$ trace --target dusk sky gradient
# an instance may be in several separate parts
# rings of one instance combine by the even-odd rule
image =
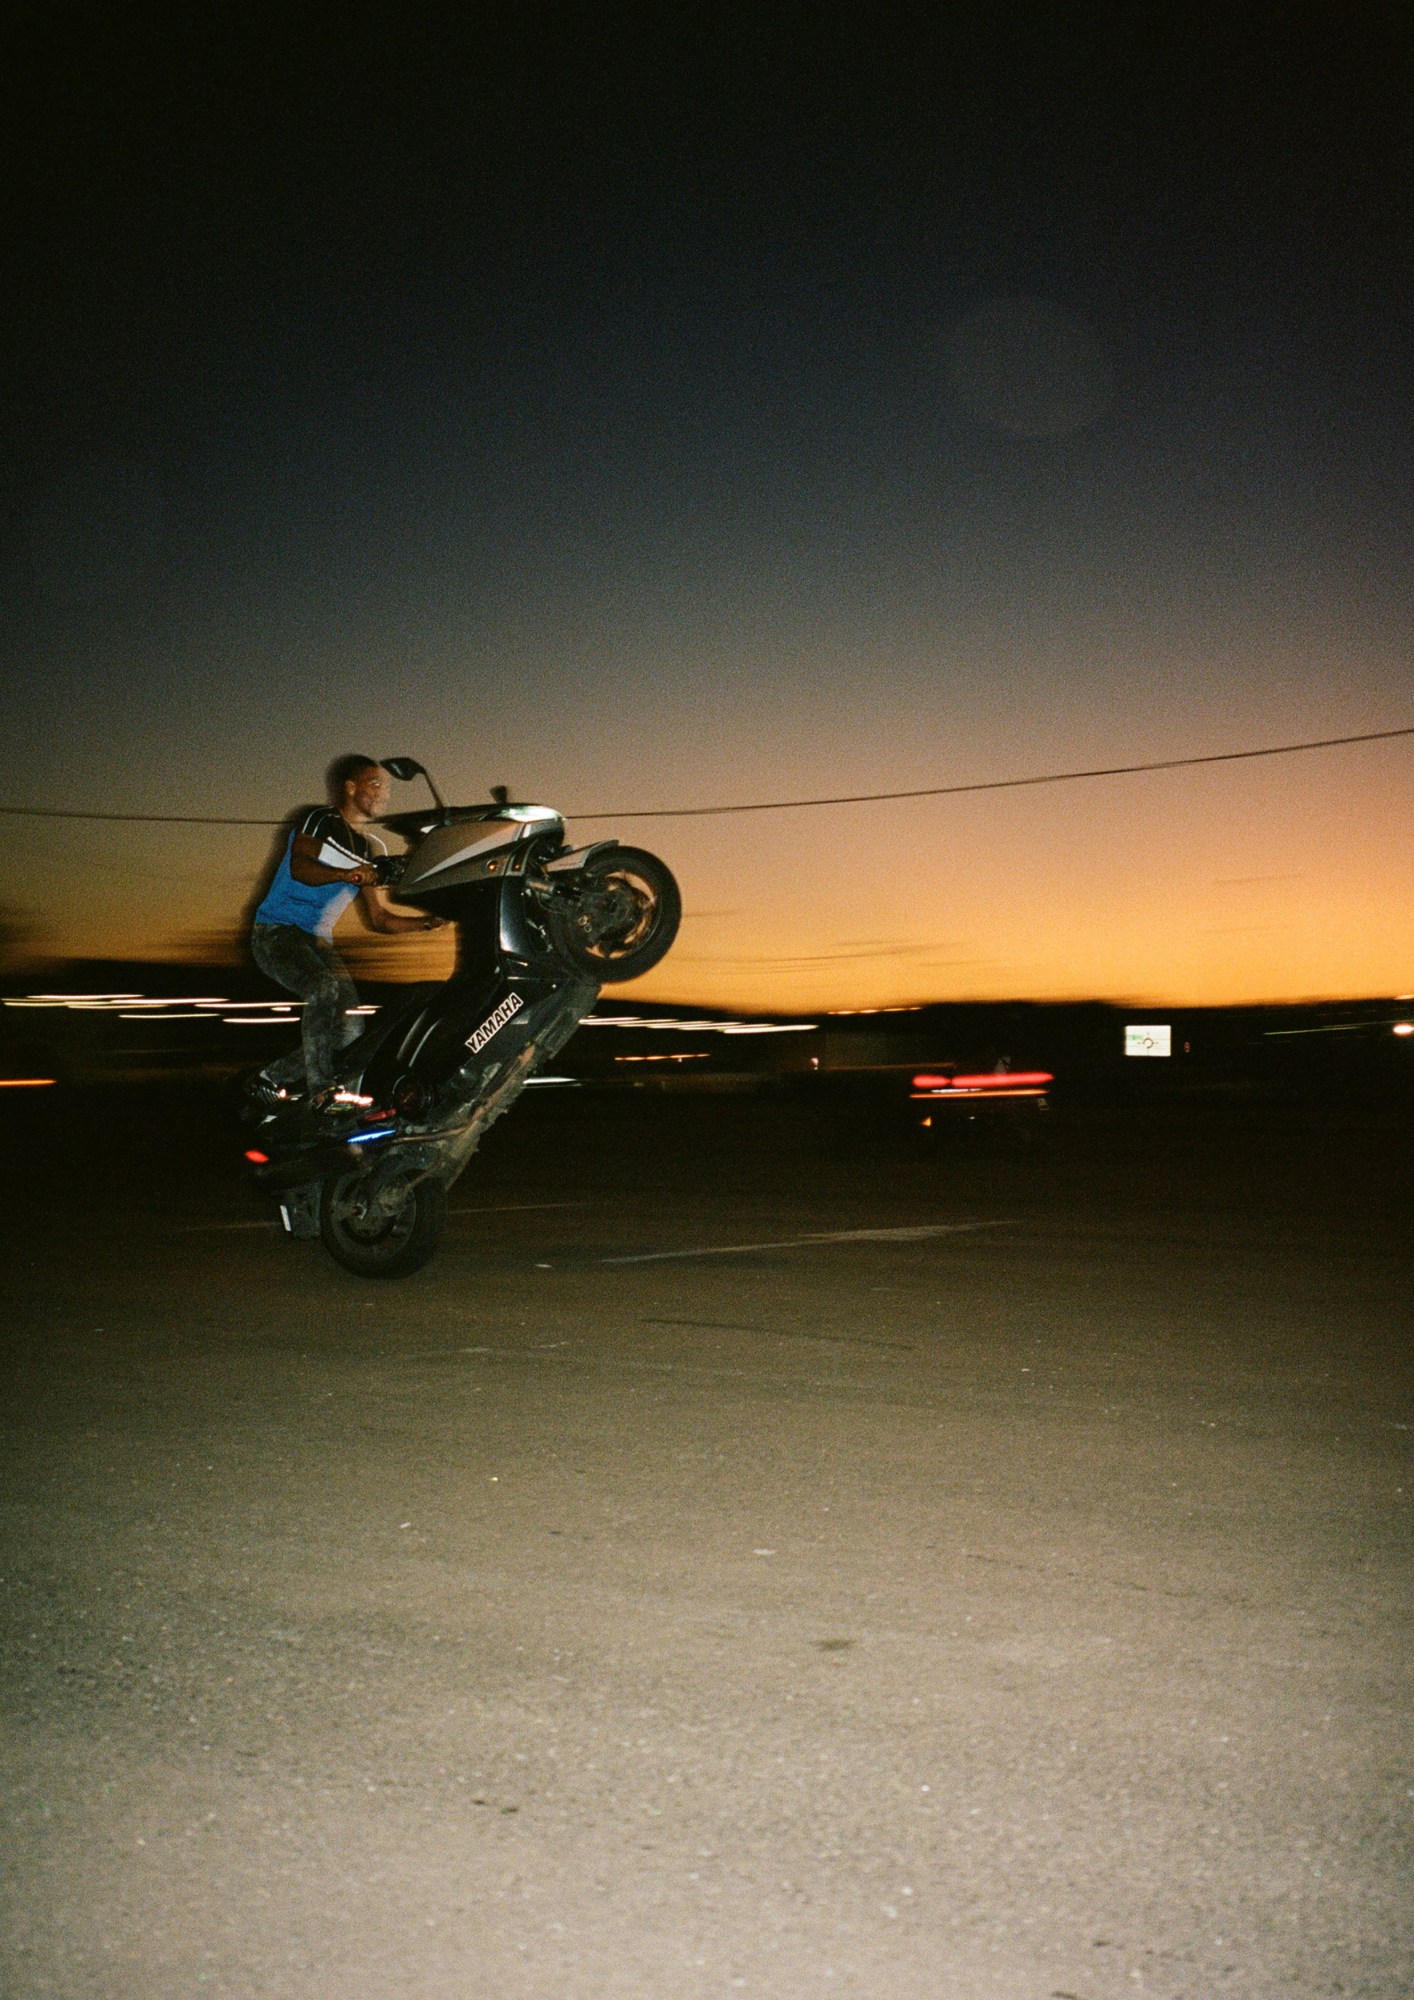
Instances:
[[[269,818],[318,793],[324,765],[346,748],[423,757],[448,797],[481,798],[491,784],[580,813],[890,790],[1258,747],[1414,723],[1411,28],[1395,9],[527,4],[455,10],[22,5],[1,32],[11,184],[4,470],[4,730],[11,804]],[[661,851],[684,884],[683,937],[638,995],[783,1009],[1014,995],[1193,1002],[1405,991],[1414,986],[1413,738],[1296,757],[1023,791],[733,818],[585,823]],[[43,952],[231,954],[268,838],[256,829],[117,827],[8,818],[5,911]]]

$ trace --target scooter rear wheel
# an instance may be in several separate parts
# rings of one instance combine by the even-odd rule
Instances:
[[[414,1182],[399,1190],[402,1199],[394,1205],[372,1199],[371,1176],[363,1172],[326,1178],[320,1190],[320,1236],[327,1251],[341,1266],[360,1277],[389,1279],[406,1276],[420,1268],[431,1258],[446,1226],[447,1198],[445,1186],[432,1178]]]

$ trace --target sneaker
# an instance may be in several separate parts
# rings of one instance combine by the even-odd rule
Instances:
[[[263,1112],[278,1110],[296,1100],[300,1093],[295,1089],[278,1084],[260,1072],[246,1079],[243,1089],[247,1105],[253,1109]]]
[[[356,1092],[341,1084],[333,1084],[311,1096],[306,1109],[320,1119],[332,1119],[365,1112],[372,1108],[374,1102],[372,1098]]]

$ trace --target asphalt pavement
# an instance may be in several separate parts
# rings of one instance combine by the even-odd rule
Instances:
[[[697,2000],[695,1996],[944,2000],[1397,1996],[1413,1992],[1409,1131],[1379,1114],[1221,1104],[1061,1117],[1044,1146],[963,1143],[923,1156],[883,1125],[856,1131],[775,1100],[531,1098],[492,1134],[455,1194],[451,1232],[433,1265],[400,1284],[362,1283],[278,1232],[240,1177],[217,1102],[126,1091],[60,1105],[8,1107],[0,1549],[5,1850],[0,1987],[13,2000],[159,2000],[198,1993],[298,2000]]]

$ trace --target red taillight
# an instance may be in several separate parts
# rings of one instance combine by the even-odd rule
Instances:
[[[247,1149],[244,1155],[245,1160],[255,1165],[267,1164],[270,1157],[258,1149]]]
[[[392,1094],[393,1109],[402,1116],[415,1117],[424,1107],[425,1094],[421,1084],[414,1078],[409,1076],[399,1080]]]
[[[1036,1072],[998,1072],[968,1075],[957,1075],[951,1080],[954,1088],[974,1090],[998,1089],[1003,1090],[1025,1087],[1041,1087],[1053,1081],[1052,1073]]]
[[[913,1089],[927,1091],[951,1089],[976,1092],[989,1090],[1006,1091],[1042,1088],[1054,1080],[1050,1072],[1002,1072],[959,1074],[951,1077],[932,1073],[920,1073],[913,1078]]]

